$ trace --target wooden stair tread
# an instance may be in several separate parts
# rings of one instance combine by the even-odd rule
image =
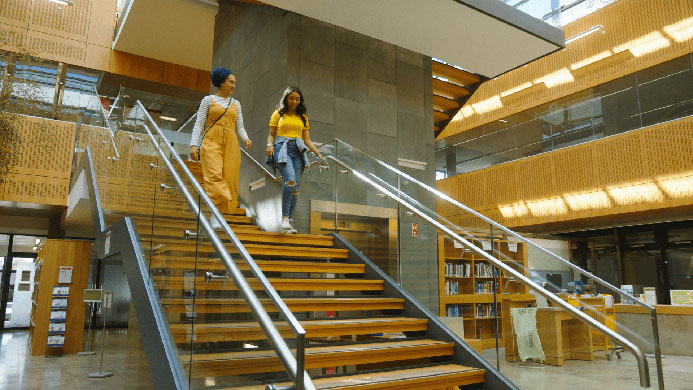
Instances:
[[[305,348],[305,365],[307,369],[345,365],[380,363],[384,362],[427,358],[453,355],[455,343],[424,339],[420,340],[393,341],[346,345],[337,345]],[[200,377],[216,375],[232,372],[236,375],[282,371],[283,367],[276,355],[275,350],[249,350],[240,352],[206,353],[198,353],[182,357],[186,364],[192,364],[192,372],[194,377]]]
[[[304,278],[300,279],[280,278],[268,278],[268,280],[277,291],[382,291],[383,287],[383,280],[377,280],[322,278]],[[229,280],[225,283],[221,280],[214,280],[208,283],[205,282],[204,277],[194,277],[194,288],[197,290],[218,290],[225,291],[238,290],[233,280]],[[191,289],[192,285],[186,288],[186,284],[193,282],[191,277],[153,277],[158,289]],[[263,286],[254,278],[247,281],[254,290],[261,290]]]
[[[270,232],[265,232],[257,230],[249,231],[240,229],[237,231],[235,226],[230,226],[235,234],[242,242],[255,243],[275,244],[298,245],[302,245],[328,247],[332,248],[334,240],[333,236],[308,234],[286,234]],[[166,238],[153,238],[154,241],[162,243],[169,242],[194,243],[195,239],[186,240],[183,236],[184,230],[169,229],[163,230],[154,225],[154,236],[163,236]],[[138,229],[138,233],[142,238],[147,237],[151,237],[152,231],[151,226],[145,226]],[[219,237],[225,240],[226,236],[222,231],[218,231]],[[206,237],[202,240],[208,241]]]
[[[427,319],[400,317],[385,317],[381,318],[335,319],[308,320],[300,321],[305,330],[307,338],[324,337],[334,337],[352,335],[362,335],[380,333],[399,333],[409,331],[426,331],[428,323]],[[266,339],[266,335],[257,322],[237,322],[233,323],[195,323],[194,325],[187,323],[170,324],[171,332],[176,343],[190,342],[190,332],[194,332],[194,340],[198,342],[262,340]],[[288,338],[294,337],[293,329],[285,322],[274,322],[281,335]]]
[[[292,298],[282,298],[288,308],[294,312],[333,311],[389,310],[403,310],[404,299],[372,297],[365,298],[343,297],[326,297]],[[250,309],[244,299],[225,299],[221,298],[211,299],[195,298],[195,311],[199,313],[249,313]],[[170,313],[189,313],[192,309],[193,298],[170,298],[160,300],[165,310]],[[277,312],[278,310],[275,304],[269,299],[259,299],[267,312]]]
[[[484,382],[485,369],[481,369],[454,364],[440,364],[442,365],[404,369],[392,370],[385,372],[380,372],[314,379],[313,382],[318,390],[414,390],[433,388],[439,389]],[[244,390],[265,390],[265,384],[256,386],[244,386]],[[276,386],[287,386],[291,383],[277,383]],[[227,388],[223,390],[232,390],[238,388]]]
[[[365,271],[365,265],[359,264],[335,263],[322,262],[300,261],[262,260],[255,261],[263,272],[291,272],[314,273],[355,274],[363,274]],[[226,269],[219,258],[202,258],[171,256],[161,256],[157,255],[152,258],[152,268],[164,268],[189,269],[196,268],[202,270],[224,270]],[[241,270],[249,270],[249,268],[242,259],[235,262]]]
[[[382,342],[342,345],[330,346],[306,347],[306,356],[313,355],[320,355],[357,352],[360,353],[366,352],[371,353],[375,351],[391,351],[406,348],[424,348],[431,347],[454,348],[454,343],[427,339],[420,340],[411,340]],[[246,351],[240,352],[202,353],[195,353],[190,356],[186,354],[186,361],[189,356],[191,361],[196,362],[226,361],[233,360],[241,360],[257,358],[276,358],[276,352],[273,350],[263,350],[251,349]]]
[[[340,249],[317,247],[293,246],[264,245],[260,244],[244,244],[245,248],[251,256],[274,257],[297,258],[317,258],[348,259],[348,249]],[[204,243],[198,247],[195,242],[190,243],[184,242],[175,242],[162,244],[157,241],[155,245],[154,253],[183,252],[216,253],[216,251],[210,243]],[[229,243],[224,246],[231,253],[238,253],[237,247]],[[150,243],[144,239],[143,243],[145,250]]]
[[[186,212],[180,212],[176,215],[166,215],[168,216],[156,215],[152,216],[151,210],[149,214],[145,214],[112,212],[105,215],[105,220],[110,223],[117,221],[124,217],[130,217],[137,226],[138,223],[150,227],[153,219],[157,222],[157,226],[178,227],[186,229],[197,227],[197,218]],[[225,219],[230,225],[251,224],[253,219],[244,215],[225,215]],[[259,230],[259,227],[255,227]]]

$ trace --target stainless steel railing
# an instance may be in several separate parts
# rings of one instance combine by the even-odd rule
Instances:
[[[402,206],[408,209],[465,246],[492,264],[501,269],[557,305],[570,313],[579,320],[620,344],[634,355],[638,363],[640,381],[641,387],[650,387],[650,383],[648,363],[644,354],[637,346],[619,334],[613,331],[593,318],[578,310],[566,301],[547,290],[516,270],[487,253],[449,228],[419,209],[411,203],[397,196],[394,192],[372,180],[363,174],[334,156],[329,156],[325,158],[330,159],[367,184],[377,189]]]
[[[624,297],[635,304],[647,309],[650,315],[653,331],[653,338],[656,366],[659,386],[660,390],[664,390],[664,385],[663,372],[661,358],[661,349],[659,340],[656,310],[653,306],[641,301],[625,291],[620,289],[586,270],[585,270],[539,245],[525,238],[519,234],[461,203],[432,187],[425,184],[405,173],[389,165],[374,157],[367,154],[338,139],[335,139],[324,144],[328,145],[333,143],[338,144],[340,143],[353,150],[371,159],[378,164],[386,169],[403,178],[414,183],[428,192],[448,202],[505,233],[516,238],[521,241],[560,262],[581,275],[594,280],[602,286],[608,289],[619,296]],[[455,225],[448,221],[449,225],[453,226]],[[440,215],[438,218],[444,219]]]
[[[201,186],[182,161],[142,104],[137,100],[136,105],[164,142],[166,150],[162,149],[160,143],[156,141],[156,137],[147,125],[143,123],[143,127],[187,201],[194,213],[200,216],[200,222],[231,277],[234,281],[269,340],[297,389],[313,390],[315,387],[310,377],[305,371],[305,336],[306,332],[275,290],[235,234],[225,222],[220,225],[252,272],[293,330],[297,337],[296,358],[294,356],[240,270],[228,253],[222,242],[210,225],[210,220],[201,213],[198,205],[166,154],[167,151],[173,158],[177,165],[181,168],[203,202],[212,212],[211,218],[215,218],[219,221],[225,220]]]

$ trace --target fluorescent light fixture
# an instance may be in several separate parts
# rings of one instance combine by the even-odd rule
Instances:
[[[74,0],[49,0],[49,1],[62,5],[72,5],[74,4]]]
[[[158,117],[162,120],[171,121],[177,121],[177,119],[175,118],[170,117],[166,116],[162,116]]]
[[[604,29],[604,25],[595,25],[588,29],[573,36],[566,39],[565,43],[567,46],[567,44],[583,38],[597,31]]]
[[[499,119],[500,122],[507,123],[508,121],[503,119]]]
[[[35,245],[38,245],[40,242],[41,241],[40,238],[36,238],[35,241]]]

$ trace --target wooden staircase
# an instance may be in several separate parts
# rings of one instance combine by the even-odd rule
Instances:
[[[242,209],[224,216],[234,232],[306,331],[306,367],[318,389],[431,389],[484,388],[485,370],[454,364],[455,342],[429,338],[429,320],[404,316],[405,299],[383,296],[383,280],[366,279],[364,265],[348,263],[349,250],[334,248],[334,237],[303,234],[291,235],[260,231]],[[181,360],[191,379],[191,388],[230,389],[265,389],[266,384],[288,385],[288,378],[280,362],[232,280],[214,279],[205,282],[206,271],[219,276],[225,275],[225,269],[204,233],[186,235],[185,231],[198,233],[198,223],[191,213],[161,208],[148,215],[128,214],[133,220],[175,342],[179,349]],[[233,246],[224,240],[227,249],[291,348],[295,348],[295,336]],[[107,222],[111,223],[123,216],[122,211],[107,214]],[[190,171],[199,176],[199,164],[189,163]]]

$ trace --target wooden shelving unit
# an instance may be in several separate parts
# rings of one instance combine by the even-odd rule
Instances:
[[[84,321],[85,305],[83,301],[83,292],[87,285],[90,261],[91,242],[87,241],[48,239],[39,252],[35,264],[34,291],[32,297],[32,306],[29,332],[31,343],[32,356],[71,354],[79,352],[82,348],[82,341],[84,330]],[[72,267],[72,277],[70,283],[59,283],[59,270],[61,266]],[[50,336],[60,336],[64,337],[62,346],[51,344]],[[56,292],[55,287],[67,288],[67,294]],[[50,313],[54,313],[53,319]]]
[[[525,285],[507,277],[504,272],[497,270],[483,257],[461,248],[456,248],[452,240],[443,236],[438,237],[439,278],[439,303],[440,317],[462,317],[465,339],[472,339],[483,348],[495,347],[496,327],[498,325],[498,333],[502,339],[501,301],[507,299],[517,300],[531,298]],[[493,251],[487,251],[494,256],[527,276],[528,265],[526,244],[518,242],[516,251],[511,251],[507,241],[497,240],[492,242]],[[495,308],[493,289],[497,289]],[[482,247],[481,242],[476,242],[477,247]]]

